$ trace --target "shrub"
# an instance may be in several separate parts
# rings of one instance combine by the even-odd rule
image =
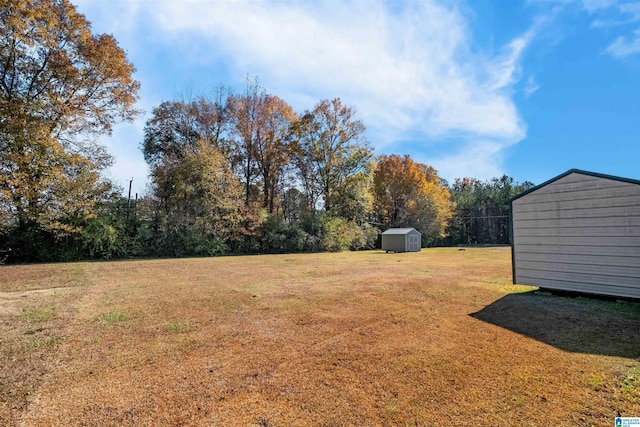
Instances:
[[[269,253],[291,253],[303,251],[308,234],[301,229],[297,224],[291,224],[271,214],[261,226],[262,230],[262,235],[261,244],[262,252]]]
[[[321,245],[323,250],[337,252],[337,251],[354,250],[371,249],[375,247],[377,240],[378,230],[367,224],[361,226],[354,222],[339,217],[326,220],[323,224],[321,235]]]

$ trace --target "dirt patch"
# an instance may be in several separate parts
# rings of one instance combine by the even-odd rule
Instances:
[[[8,316],[19,315],[22,311],[24,305],[30,303],[34,299],[41,297],[47,297],[55,295],[55,294],[68,292],[73,288],[66,287],[61,288],[39,289],[20,292],[0,292],[0,316]]]

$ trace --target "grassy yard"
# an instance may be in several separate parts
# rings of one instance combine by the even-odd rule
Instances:
[[[367,252],[36,265],[0,267],[0,425],[173,425],[338,426],[349,425],[612,426],[615,415],[640,416],[640,304],[554,296],[535,292],[530,288],[511,285],[511,257],[509,248],[466,249],[445,248],[405,254]]]

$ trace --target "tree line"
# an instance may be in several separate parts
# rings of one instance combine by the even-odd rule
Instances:
[[[46,261],[157,256],[202,256],[232,253],[265,253],[355,250],[377,247],[380,232],[389,227],[412,226],[423,233],[423,245],[444,245],[509,242],[504,220],[506,200],[529,186],[505,176],[484,183],[467,177],[450,185],[431,167],[400,155],[375,156],[354,109],[337,98],[321,100],[308,109],[297,113],[286,101],[266,91],[256,78],[248,78],[244,89],[238,94],[221,85],[211,95],[165,101],[151,110],[140,146],[150,170],[148,192],[140,198],[121,197],[122,191],[106,179],[103,173],[113,160],[94,140],[95,135],[109,134],[115,122],[134,119],[139,83],[132,78],[135,69],[111,35],[92,35],[89,22],[66,0],[10,1],[0,12],[0,250],[0,262]]]

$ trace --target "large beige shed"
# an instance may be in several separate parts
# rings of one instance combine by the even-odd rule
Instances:
[[[640,181],[579,170],[572,169],[511,199],[511,226],[513,278],[514,283],[558,290],[635,298],[640,298]]]
[[[418,252],[421,248],[421,233],[414,228],[390,228],[381,234],[382,244],[382,250],[389,252]]]

